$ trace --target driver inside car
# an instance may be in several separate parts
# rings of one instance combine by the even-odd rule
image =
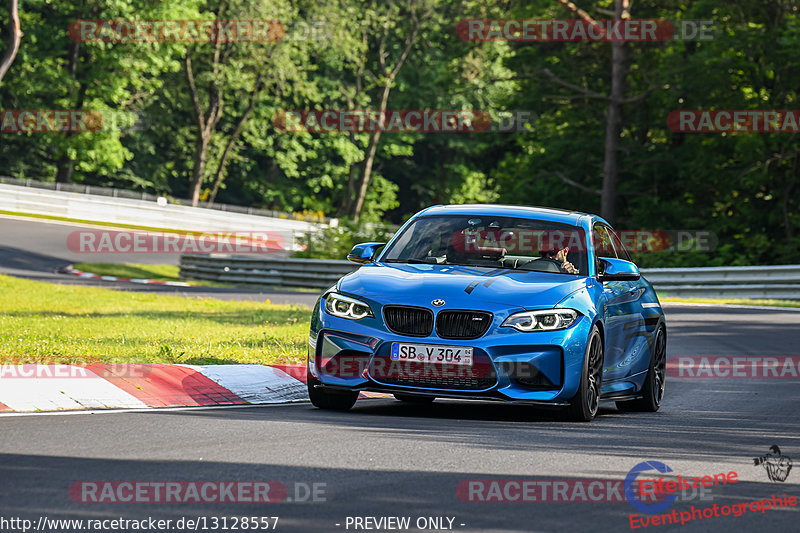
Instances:
[[[550,259],[559,262],[562,272],[570,274],[578,274],[578,270],[572,263],[567,260],[567,255],[569,252],[569,247],[562,248],[564,249],[545,251],[540,252],[541,256],[539,259]]]

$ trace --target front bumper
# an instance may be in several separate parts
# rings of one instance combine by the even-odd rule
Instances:
[[[499,326],[514,310],[502,312],[495,311],[492,325],[482,337],[472,340],[441,339],[435,332],[426,337],[412,337],[395,334],[387,329],[380,318],[371,318],[354,321],[328,315],[323,311],[315,314],[309,341],[308,371],[325,387],[340,389],[427,395],[442,397],[500,400],[523,403],[561,405],[573,397],[578,389],[591,323],[589,317],[581,316],[570,328],[551,332],[523,332]],[[391,361],[391,343],[405,343],[473,347],[473,367]]]

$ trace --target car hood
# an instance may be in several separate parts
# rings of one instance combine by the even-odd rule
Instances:
[[[529,308],[554,305],[573,292],[587,286],[587,278],[553,273],[447,265],[369,263],[341,279],[337,286],[338,290],[354,296],[363,296],[377,301],[382,304],[403,304],[429,307],[433,299],[445,299],[448,308],[474,308],[482,304],[500,304],[506,306]]]

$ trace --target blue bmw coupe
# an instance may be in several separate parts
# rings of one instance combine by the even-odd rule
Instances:
[[[651,284],[641,277],[617,233],[600,216],[547,208],[483,205],[432,206],[414,215],[388,242],[355,245],[347,259],[363,265],[320,296],[313,312],[309,339],[308,390],[312,404],[321,409],[346,410],[353,406],[360,391],[390,392],[400,401],[424,403],[443,398],[495,400],[561,408],[570,420],[589,421],[596,416],[600,400],[612,400],[623,411],[657,411],[664,395],[666,356],[666,323],[661,307]]]

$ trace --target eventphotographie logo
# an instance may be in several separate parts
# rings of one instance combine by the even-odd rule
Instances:
[[[770,481],[785,482],[792,468],[792,461],[790,457],[782,454],[780,449],[776,444],[770,447],[770,453],[760,457],[754,458],[754,466],[763,466],[766,471]]]
[[[649,504],[643,502],[641,498],[641,493],[636,491],[637,485],[637,479],[641,473],[655,471],[662,474],[672,472],[672,468],[661,462],[652,460],[639,463],[632,468],[627,475],[624,482],[624,491],[626,499],[638,512],[652,514],[661,512],[669,508],[677,498],[677,494],[672,494],[668,495],[661,501]]]

